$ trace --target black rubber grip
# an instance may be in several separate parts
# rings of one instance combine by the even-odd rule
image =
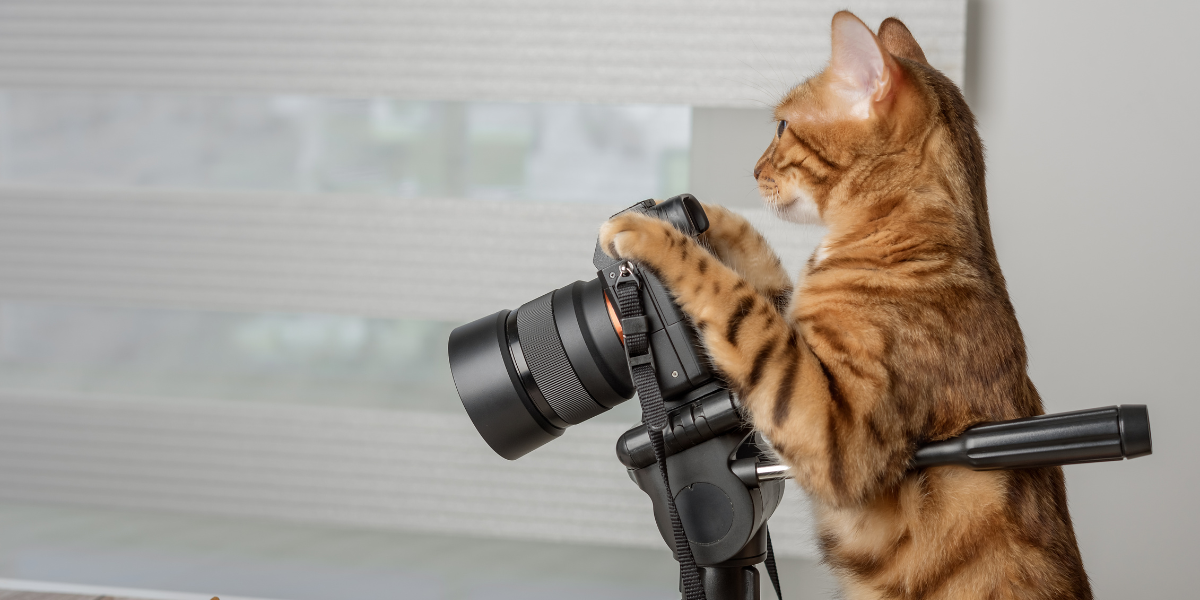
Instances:
[[[521,348],[535,382],[548,403],[559,418],[572,426],[605,411],[587,392],[569,362],[554,320],[552,303],[553,291],[529,302],[519,308],[516,316]]]
[[[723,391],[705,396],[697,401],[686,404],[671,411],[667,415],[669,427],[664,430],[665,451],[667,456],[676,454],[728,431],[745,426],[737,403],[728,392]],[[639,469],[656,463],[656,458],[645,425],[640,425],[628,431],[617,441],[617,458],[628,468]]]
[[[975,470],[1014,469],[1119,460],[1152,454],[1152,446],[1148,411],[1146,405],[1122,405],[977,425],[957,437],[928,444],[916,450],[913,468],[949,465],[965,466]]]

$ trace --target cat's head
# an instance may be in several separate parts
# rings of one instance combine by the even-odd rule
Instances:
[[[921,146],[938,119],[938,94],[930,86],[930,76],[950,81],[929,67],[923,52],[907,28],[897,19],[884,20],[878,36],[854,15],[843,10],[832,18],[832,60],[825,70],[792,89],[775,108],[778,127],[773,140],[753,169],[763,200],[785,220],[810,223],[828,222],[830,215],[862,192],[859,186],[881,176],[898,156]]]

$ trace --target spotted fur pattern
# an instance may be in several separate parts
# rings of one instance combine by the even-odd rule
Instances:
[[[1092,598],[1067,510],[1063,475],[1059,467],[1006,472],[976,472],[956,467],[909,469],[914,450],[921,442],[949,438],[976,423],[1042,414],[1042,403],[1026,372],[1025,347],[996,257],[988,224],[982,150],[971,113],[956,86],[928,64],[917,42],[898,19],[884,21],[877,36],[849,12],[833,18],[833,58],[828,69],[794,88],[775,109],[781,128],[753,171],[766,202],[785,218],[821,220],[829,233],[794,286],[766,241],[741,216],[717,206],[706,206],[712,225],[702,245],[646,215],[626,213],[603,225],[600,240],[612,255],[637,260],[659,274],[699,330],[712,360],[745,404],[752,418],[815,501],[822,552],[850,599],[1009,599]]]

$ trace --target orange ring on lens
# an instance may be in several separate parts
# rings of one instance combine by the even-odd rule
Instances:
[[[610,320],[623,346],[624,344],[624,340],[623,329],[619,318],[611,302],[607,293],[604,293],[604,297],[606,306]]]

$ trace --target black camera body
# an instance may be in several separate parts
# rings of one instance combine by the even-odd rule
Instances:
[[[605,293],[610,306],[615,308],[617,304],[613,287],[620,275],[620,266],[626,265],[641,283],[642,302],[649,324],[649,338],[658,381],[663,397],[668,400],[684,395],[713,381],[713,374],[700,344],[697,333],[673,299],[670,293],[653,272],[637,264],[608,256],[597,242],[593,263],[598,270],[598,279],[606,284]],[[621,212],[641,212],[667,221],[680,231],[692,237],[697,237],[708,229],[709,223],[701,205],[693,196],[685,194],[657,204],[652,200],[643,201]]]

